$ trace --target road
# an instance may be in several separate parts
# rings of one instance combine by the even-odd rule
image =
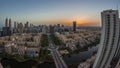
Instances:
[[[50,37],[49,36],[48,34],[48,39],[51,52],[52,55],[55,63],[56,64],[56,68],[67,68],[67,66],[63,60],[62,57],[56,48],[54,43],[52,42]]]

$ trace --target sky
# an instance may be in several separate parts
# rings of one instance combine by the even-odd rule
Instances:
[[[0,0],[0,26],[4,26],[5,18],[11,18],[13,23],[15,21],[25,23],[27,21],[28,21],[33,24],[37,25],[44,24],[42,25],[56,24],[60,23],[61,24],[68,25],[72,25],[73,20],[76,20],[78,26],[101,26],[101,13],[103,10],[112,9],[117,9],[117,4],[119,9],[120,7],[120,0]]]

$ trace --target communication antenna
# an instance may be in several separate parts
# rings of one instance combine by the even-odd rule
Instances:
[[[120,1],[118,0],[116,0],[115,5],[116,5],[116,9],[118,12],[119,14],[120,10],[119,12],[119,6],[120,2],[119,4]]]
[[[120,1],[118,0],[116,0],[116,8],[119,12],[119,7]]]
[[[118,3],[117,5],[117,11],[118,9]]]
[[[118,11],[118,4],[117,0],[116,1],[116,7]]]

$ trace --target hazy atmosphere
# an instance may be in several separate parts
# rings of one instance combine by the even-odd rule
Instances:
[[[27,21],[36,25],[41,24],[55,24],[60,23],[66,25],[71,25],[73,20],[76,20],[78,25],[85,26],[100,26],[101,24],[100,17],[100,13],[102,10],[109,9],[117,9],[117,5],[115,4],[119,3],[117,0],[116,1],[114,0],[0,0],[0,25],[4,25],[5,19],[7,17],[12,19],[12,23],[14,21],[16,21],[24,23]],[[118,9],[119,7],[120,4],[118,4]]]

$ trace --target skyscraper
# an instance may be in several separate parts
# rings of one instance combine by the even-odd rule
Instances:
[[[120,39],[119,35],[120,37],[120,28],[119,17],[118,10],[106,10],[101,13],[102,23],[102,33],[100,43],[99,49],[97,55],[97,57],[93,66],[93,68],[109,68],[110,66],[110,64],[115,55],[117,48],[120,44],[119,45]]]
[[[2,28],[3,32],[3,36],[6,36],[11,35],[11,19],[9,19],[9,27],[8,24],[8,18],[6,18],[5,23],[5,27]]]
[[[73,31],[76,32],[76,21],[73,21]]]
[[[5,27],[8,27],[8,18],[6,18],[5,23]]]
[[[18,31],[19,33],[23,33],[23,25],[24,24],[20,23],[18,25]]]
[[[14,23],[14,27],[13,32],[16,33],[17,31],[17,24],[15,20]]]
[[[16,29],[17,28],[16,21],[14,23],[14,28]]]
[[[25,28],[28,28],[29,21],[28,23],[28,20],[25,24]]]
[[[9,19],[9,26],[11,29],[11,19]]]

